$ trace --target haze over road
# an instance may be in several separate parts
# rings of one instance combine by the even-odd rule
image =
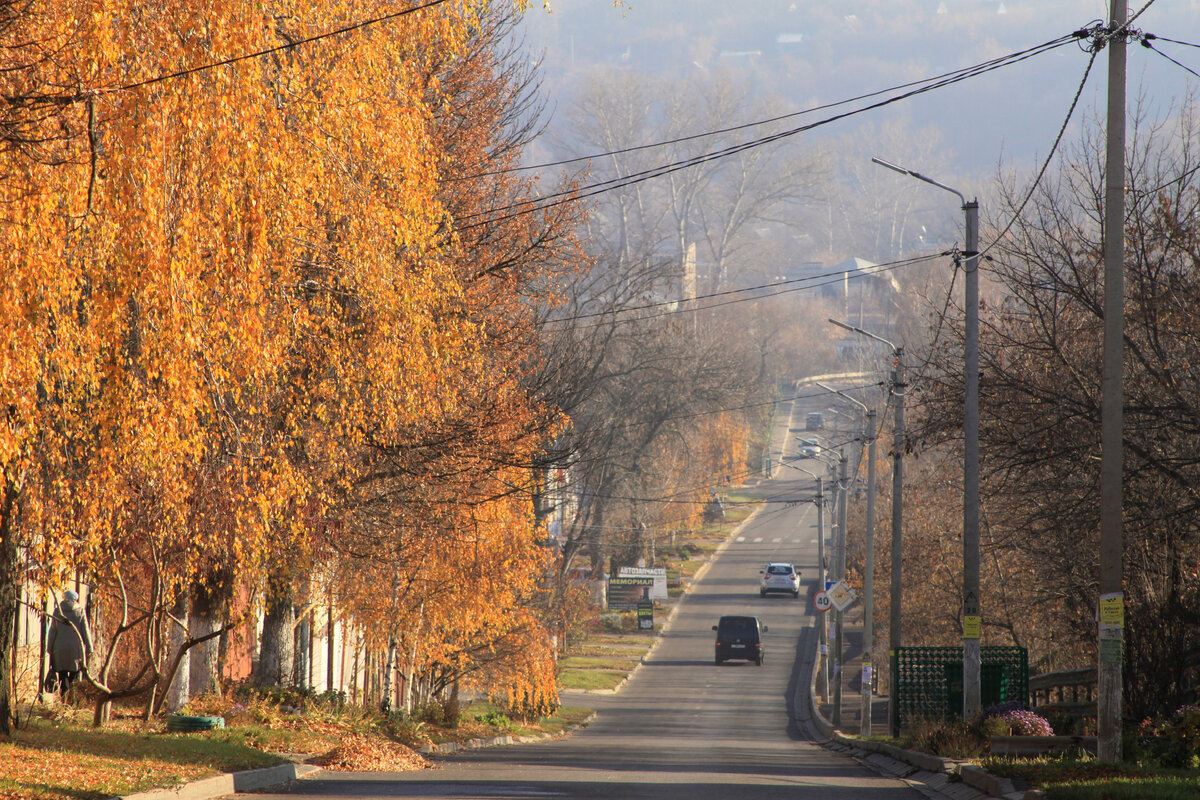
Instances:
[[[594,723],[564,739],[469,752],[440,760],[438,769],[407,773],[328,773],[297,783],[287,797],[526,798],[640,798],[704,800],[723,798],[854,800],[917,800],[921,795],[899,780],[878,776],[850,759],[809,742],[803,699],[796,695],[808,678],[801,668],[814,636],[811,596],[816,580],[816,514],[811,499],[813,482],[801,472],[784,468],[758,490],[770,502],[733,537],[683,602],[660,643],[617,696],[589,696],[580,702],[600,708]],[[757,614],[770,629],[764,638],[766,657],[763,667],[745,661],[714,665],[712,624],[724,613]],[[785,595],[758,596],[758,570],[769,560],[793,561],[802,572],[802,593],[798,600]],[[777,440],[789,438],[785,412]],[[792,462],[817,472],[817,462]]]

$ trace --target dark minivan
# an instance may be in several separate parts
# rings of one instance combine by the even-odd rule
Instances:
[[[755,616],[727,615],[720,618],[718,624],[713,626],[713,630],[717,632],[715,647],[715,663],[719,665],[728,660],[749,660],[760,666],[763,662],[764,654],[761,642],[761,635],[769,629]]]

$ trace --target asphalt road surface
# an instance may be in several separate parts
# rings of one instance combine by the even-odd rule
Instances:
[[[879,776],[851,759],[809,742],[804,665],[811,660],[814,614],[811,598],[816,584],[816,511],[811,501],[813,481],[798,470],[782,468],[758,489],[768,503],[735,535],[682,603],[660,643],[617,695],[567,699],[570,703],[596,706],[600,711],[592,724],[563,739],[467,752],[439,759],[436,769],[406,773],[321,773],[293,785],[283,797],[426,798],[577,798],[723,800],[727,798],[811,800],[917,800],[923,796],[898,779]],[[714,665],[712,626],[721,614],[757,614],[770,629],[764,637],[765,663],[736,662]],[[799,600],[787,595],[758,596],[759,569],[769,560],[793,561],[801,571],[803,583]],[[786,413],[777,437],[781,443],[790,438]],[[817,472],[818,464],[784,460]],[[791,418],[803,420],[803,407]]]

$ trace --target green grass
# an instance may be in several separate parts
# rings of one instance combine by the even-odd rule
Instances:
[[[560,684],[563,689],[582,691],[597,690],[612,690],[627,676],[628,671],[605,670],[590,669],[586,670],[566,669],[560,672]]]
[[[612,657],[606,658],[598,657],[570,656],[560,659],[559,664],[564,669],[604,669],[629,670],[640,661],[637,655],[629,657]]]
[[[1116,778],[1097,781],[1084,781],[1065,784],[1054,784],[1044,788],[1048,800],[1194,800],[1200,796],[1200,777],[1182,778],[1160,777]]]
[[[1028,759],[988,758],[980,765],[993,774],[1015,780],[1044,791],[1048,800],[1192,800],[1200,796],[1200,772],[1161,768],[1102,763],[1095,760],[1052,756]]]
[[[567,648],[566,653],[567,657],[624,657],[639,658],[647,649],[646,642],[640,641],[629,644],[624,644],[619,640],[610,644],[596,643],[591,642],[577,646]]]

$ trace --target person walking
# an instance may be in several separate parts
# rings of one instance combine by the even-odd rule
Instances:
[[[87,622],[76,591],[68,590],[54,612],[47,645],[51,656],[51,670],[57,674],[58,691],[65,700],[81,671],[86,670],[86,662],[91,652],[91,644]]]

